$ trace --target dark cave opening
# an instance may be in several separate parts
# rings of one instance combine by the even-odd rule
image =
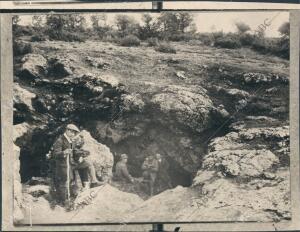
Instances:
[[[46,155],[49,151],[55,140],[55,139],[61,130],[51,131],[47,128],[46,130],[35,130],[31,135],[17,145],[21,146],[20,147],[20,168],[21,182],[24,183],[31,179],[33,177],[49,177],[49,162],[46,158]],[[172,186],[175,187],[179,185],[186,187],[190,186],[192,182],[193,174],[183,169],[183,167],[171,157],[169,157],[163,153],[162,153],[166,159],[170,167],[168,171]],[[138,146],[139,141],[132,140],[128,140],[128,147],[124,146],[124,144],[114,146],[110,144],[106,144],[111,150],[114,156],[115,160],[115,165],[118,160],[120,154],[125,153],[132,154],[136,154],[136,152],[141,152],[142,147]],[[136,156],[128,161],[128,166],[129,172],[135,177],[142,177],[142,172],[141,167],[144,160],[145,156]],[[134,147],[139,147],[138,151],[132,148]]]

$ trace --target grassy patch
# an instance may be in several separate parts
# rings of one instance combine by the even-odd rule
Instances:
[[[157,51],[164,53],[171,53],[176,54],[176,50],[171,44],[167,43],[161,43],[154,49]]]

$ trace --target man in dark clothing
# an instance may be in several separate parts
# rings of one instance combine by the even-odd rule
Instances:
[[[73,170],[72,172],[70,158],[73,152],[72,142],[72,138],[73,138],[79,133],[79,129],[75,125],[69,124],[66,129],[65,133],[58,138],[55,142],[53,146],[53,157],[55,160],[55,185],[57,201],[64,205],[69,202],[71,193],[70,191],[71,183],[74,179]]]
[[[158,163],[158,168],[156,181],[155,182],[156,190],[158,193],[164,191],[164,190],[172,188],[172,186],[169,174],[168,172],[169,168],[169,164],[165,158],[163,158],[160,154],[156,154],[155,157]]]
[[[151,197],[154,193],[154,185],[156,181],[158,169],[159,169],[159,164],[156,158],[152,156],[146,158],[142,166],[143,173],[143,177],[145,181],[149,183],[149,193]]]
[[[117,162],[115,170],[114,179],[114,180],[121,181],[126,181],[132,183],[134,182],[134,178],[129,174],[127,167],[127,162],[128,158],[126,154],[122,154],[121,156],[121,160]]]
[[[57,201],[63,204],[70,203],[70,199],[71,195],[75,195],[71,190],[71,185],[76,181],[76,177],[74,174],[74,170],[81,170],[79,174],[83,180],[81,180],[87,184],[88,182],[88,174],[91,178],[91,187],[94,187],[100,185],[96,178],[95,170],[93,164],[91,160],[87,158],[90,152],[80,149],[84,142],[82,137],[77,137],[79,130],[74,124],[67,125],[65,133],[58,138],[53,145],[53,149],[52,154],[55,161],[55,186]],[[78,138],[82,140],[78,142]]]

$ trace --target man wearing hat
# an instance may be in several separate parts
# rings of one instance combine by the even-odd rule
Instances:
[[[75,179],[74,172],[73,173],[74,168],[80,169],[88,173],[84,176],[90,175],[91,179],[92,185],[97,185],[95,170],[92,162],[82,162],[85,160],[79,155],[77,155],[78,159],[74,162],[74,153],[78,152],[79,147],[83,145],[83,140],[78,147],[78,141],[76,141],[76,137],[80,131],[76,126],[72,124],[68,124],[66,128],[65,133],[58,137],[54,144],[52,153],[55,160],[55,185],[57,201],[65,206],[67,202],[69,202],[71,194],[72,194],[70,190],[71,184]],[[76,162],[76,161],[79,163],[78,168]]]
[[[114,179],[118,181],[124,181],[132,183],[134,182],[134,178],[130,175],[127,168],[127,164],[128,156],[125,154],[121,154],[121,158],[120,161],[117,162],[115,170]]]

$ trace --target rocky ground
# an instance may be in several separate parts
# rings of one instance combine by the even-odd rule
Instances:
[[[29,217],[28,207],[31,206],[31,219],[43,223],[65,220],[70,216],[74,222],[98,222],[135,221],[275,221],[291,219],[290,206],[289,171],[289,62],[273,56],[259,54],[247,49],[228,50],[184,43],[173,43],[177,50],[176,54],[161,53],[145,45],[138,47],[121,47],[110,43],[90,41],[83,43],[47,42],[32,42],[33,53],[14,57],[14,132],[16,173],[20,170],[15,179],[16,192],[15,203],[16,221],[28,223]],[[111,171],[113,162],[122,152],[129,155],[129,170],[135,178],[141,176],[141,165],[147,155],[159,152],[166,157],[172,168],[169,173],[174,187],[150,198],[138,192],[118,188],[118,185],[100,187],[92,203],[77,210],[75,216],[59,207],[51,208],[48,199],[49,187],[47,183],[27,184],[32,177],[47,176],[48,163],[45,157],[58,134],[67,123],[75,123],[83,130],[92,152],[105,155],[93,156],[98,163],[97,170],[100,178],[104,169]],[[20,44],[29,42],[19,40]],[[87,218],[83,215],[94,215]]]

